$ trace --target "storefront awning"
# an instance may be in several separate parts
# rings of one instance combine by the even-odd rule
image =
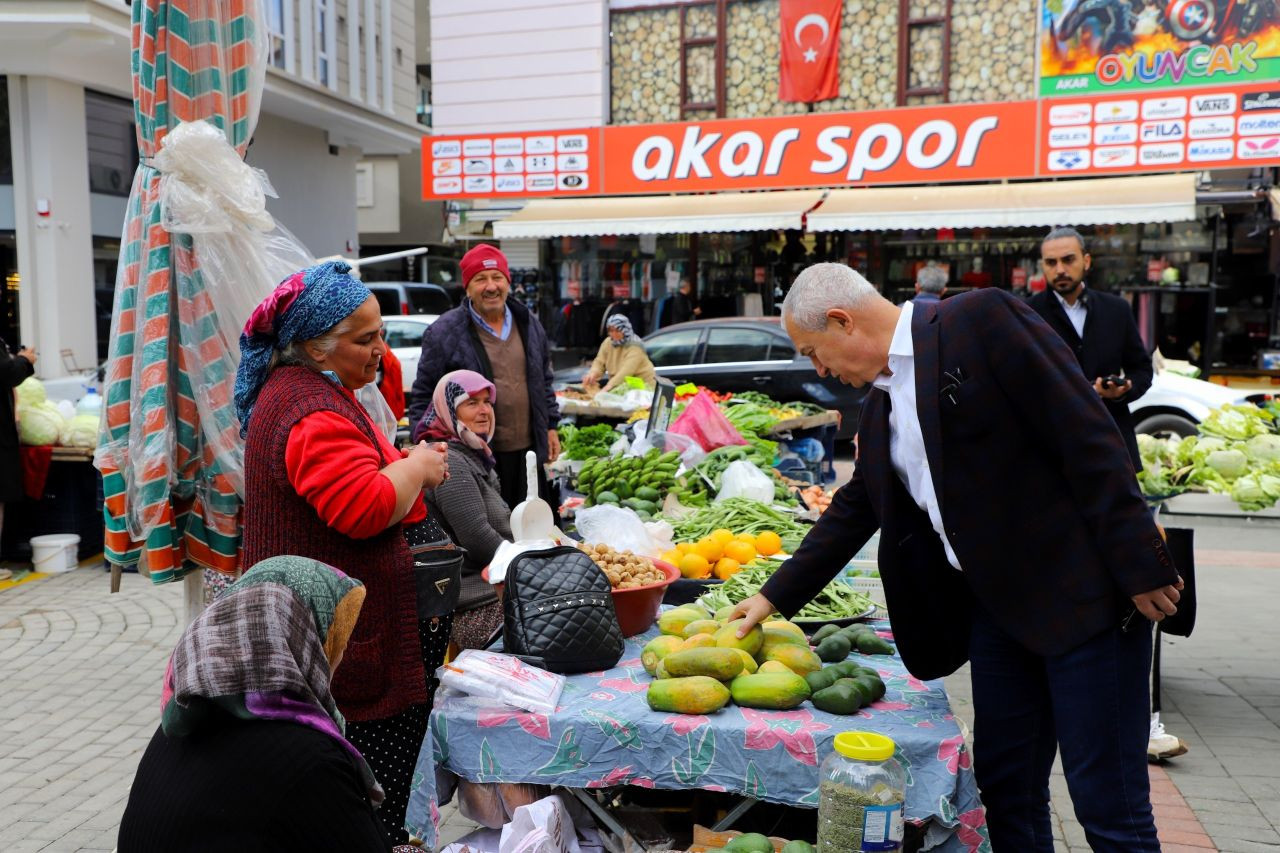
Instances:
[[[1000,184],[868,188],[833,190],[820,207],[808,215],[808,231],[857,231],[989,227],[1039,227],[1186,221],[1196,219],[1196,177],[1194,172],[1164,175]]]
[[[725,193],[702,195],[617,197],[573,199],[534,199],[522,210],[493,224],[494,236],[498,238],[546,238],[576,236],[707,233],[801,228],[804,214],[815,206],[823,196],[822,189],[749,193]]]

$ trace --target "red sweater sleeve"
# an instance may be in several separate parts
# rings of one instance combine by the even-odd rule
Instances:
[[[321,519],[338,532],[355,539],[371,538],[388,528],[395,510],[396,496],[392,482],[380,473],[386,462],[370,444],[365,434],[348,419],[336,413],[323,411],[310,414],[298,421],[291,430],[285,452],[286,471],[291,485],[317,512]],[[403,520],[410,523],[425,517],[425,509],[419,497]]]

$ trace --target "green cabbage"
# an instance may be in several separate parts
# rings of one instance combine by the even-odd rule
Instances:
[[[21,407],[35,407],[47,401],[45,389],[41,381],[33,376],[26,379],[16,387],[17,405]]]
[[[1245,474],[1249,468],[1249,459],[1244,452],[1234,449],[1218,450],[1209,453],[1205,460],[1205,464],[1227,480],[1233,480]]]
[[[1249,439],[1245,445],[1245,452],[1253,463],[1267,465],[1280,462],[1280,435],[1267,434],[1265,435],[1257,435]]]
[[[1201,433],[1234,440],[1245,440],[1253,436],[1272,432],[1272,427],[1275,417],[1271,412],[1253,405],[1232,405],[1228,404],[1210,413],[1199,426]]]
[[[57,445],[65,422],[54,403],[46,401],[35,406],[29,407],[24,406],[19,409],[19,439],[22,444],[37,446]]]
[[[1245,511],[1256,511],[1270,508],[1280,501],[1280,477],[1262,472],[1251,472],[1235,481],[1231,490],[1231,498]]]
[[[99,426],[99,416],[95,415],[84,414],[75,416],[68,420],[61,434],[61,444],[70,447],[76,447],[91,448],[96,446],[97,442]]]

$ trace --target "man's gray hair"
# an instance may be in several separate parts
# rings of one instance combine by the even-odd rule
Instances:
[[[940,295],[946,288],[948,280],[948,275],[941,267],[931,264],[920,269],[916,277],[916,282],[922,292]]]
[[[1076,240],[1080,248],[1082,254],[1088,251],[1085,238],[1078,230],[1073,227],[1067,226],[1053,228],[1042,240],[1042,245],[1052,240],[1067,238],[1071,238]]]
[[[819,331],[826,328],[828,310],[836,308],[856,310],[877,293],[874,287],[856,271],[846,265],[837,263],[818,263],[803,270],[796,278],[782,305],[782,319],[808,331]]]

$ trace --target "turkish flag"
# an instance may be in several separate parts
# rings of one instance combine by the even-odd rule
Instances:
[[[780,101],[809,103],[835,98],[839,93],[839,38],[843,0],[781,0]]]

